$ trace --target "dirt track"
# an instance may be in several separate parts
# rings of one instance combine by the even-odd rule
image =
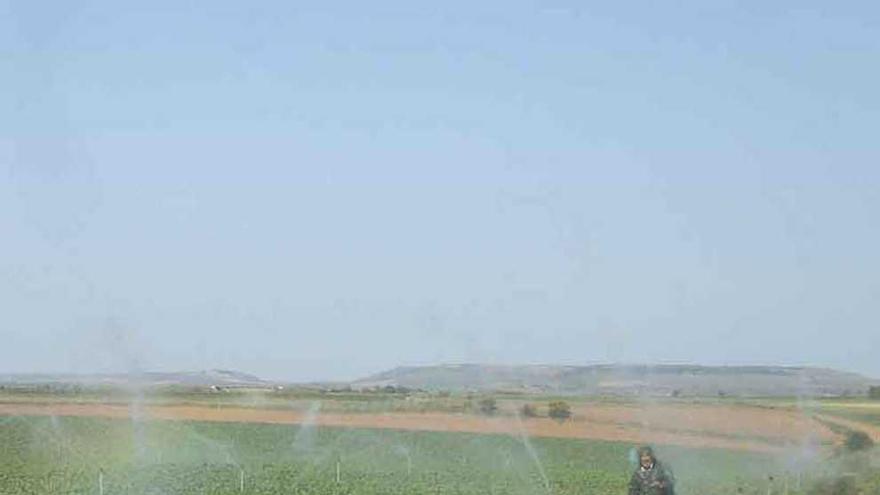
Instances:
[[[762,452],[776,452],[808,441],[829,442],[838,438],[826,425],[791,410],[728,405],[654,405],[647,407],[605,404],[576,407],[574,419],[561,424],[547,418],[533,418],[522,420],[506,416],[490,417],[441,413],[406,413],[364,414],[320,413],[312,417],[304,411],[202,406],[146,406],[138,413],[148,420],[185,420],[282,424],[299,424],[307,422],[323,426],[334,426],[412,430],[490,433],[544,437],[575,438],[716,448]],[[131,407],[121,405],[73,404],[0,403],[0,415],[12,416],[21,415],[88,416],[119,418],[132,417]]]
[[[838,425],[844,428],[854,430],[859,430],[868,434],[874,442],[880,443],[880,427],[861,422],[828,415],[817,415],[817,419]]]

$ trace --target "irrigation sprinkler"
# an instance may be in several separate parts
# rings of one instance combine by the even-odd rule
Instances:
[[[242,469],[240,469],[240,479],[239,490],[240,492],[244,492],[244,470]]]
[[[341,482],[341,462],[337,459],[336,466],[336,482],[337,484]]]
[[[102,468],[99,469],[98,477],[98,481],[99,495],[104,495],[104,473]]]

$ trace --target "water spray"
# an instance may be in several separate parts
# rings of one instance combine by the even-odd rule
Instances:
[[[293,440],[293,447],[295,451],[298,451],[308,456],[312,456],[314,448],[315,436],[315,429],[322,405],[320,401],[313,401],[307,410],[298,428]]]
[[[407,476],[411,476],[412,470],[412,458],[409,452],[409,449],[402,445],[398,445],[394,448],[396,452],[406,457],[407,463]]]
[[[517,410],[515,417],[517,421],[518,431],[520,439],[524,446],[527,452],[534,462],[544,483],[544,487],[547,493],[551,493],[549,480],[541,462],[528,437],[528,435],[522,422],[519,412]]]

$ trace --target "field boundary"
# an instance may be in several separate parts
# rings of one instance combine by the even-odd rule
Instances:
[[[508,417],[492,417],[464,414],[434,413],[388,413],[384,414],[346,413],[310,413],[306,411],[181,405],[145,405],[137,409],[138,419],[149,420],[191,421],[279,424],[309,424],[318,426],[406,430],[415,431],[458,432],[553,438],[563,438],[620,442],[639,444],[644,443],[767,453],[779,453],[796,444],[777,439],[734,437],[716,432],[706,432],[645,427],[631,424],[590,421],[580,418],[572,421],[558,422],[548,418],[521,419]],[[34,403],[0,403],[0,416],[71,416],[128,419],[135,413],[132,406],[118,404]]]

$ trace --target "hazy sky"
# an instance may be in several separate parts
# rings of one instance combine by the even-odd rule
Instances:
[[[72,372],[233,368],[271,378],[298,380],[352,378],[398,365],[446,362],[549,363],[617,362],[818,365],[880,376],[880,8],[876,2],[410,2],[118,2],[0,1],[0,372]]]

